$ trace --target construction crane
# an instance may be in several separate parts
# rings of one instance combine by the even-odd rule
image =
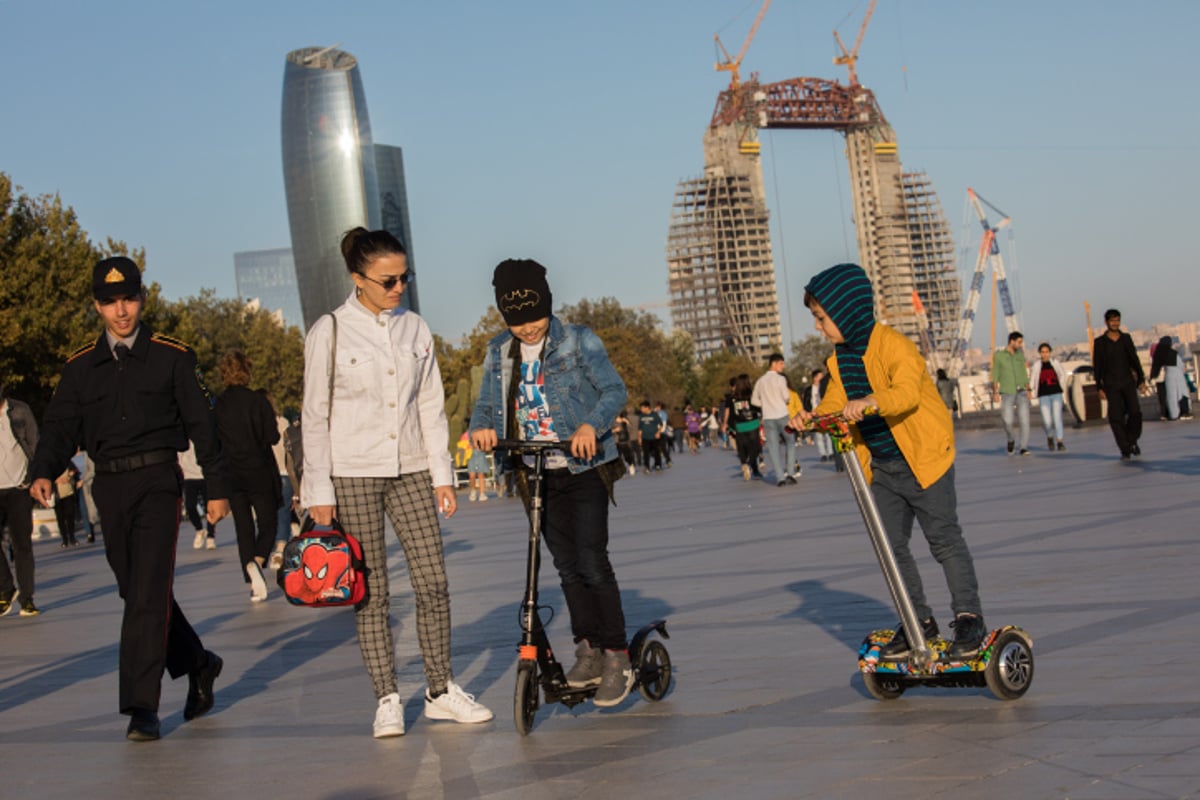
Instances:
[[[834,65],[846,65],[849,73],[849,86],[859,86],[856,70],[858,52],[862,43],[867,27],[876,5],[876,0],[871,0],[860,26],[854,46],[852,50],[848,50],[835,28],[833,34],[842,54],[833,58]]]
[[[927,313],[917,290],[912,291],[912,304],[914,313],[918,322],[919,349],[926,360],[929,369],[935,371],[939,368],[938,357],[933,332],[930,326]]]
[[[714,65],[716,70],[730,73],[730,83],[728,92],[733,95],[737,95],[742,84],[739,71],[740,66],[772,0],[764,1],[736,57],[731,57],[721,41],[718,34],[714,34],[714,41],[724,59]],[[757,139],[757,126],[752,120],[744,119],[739,124],[739,152],[749,155],[759,155],[761,146]]]
[[[714,34],[714,40],[721,53],[724,57],[724,61],[715,64],[715,70],[720,71],[726,71],[731,73],[730,89],[735,91],[741,86],[739,71],[740,65],[757,31],[772,0],[764,0],[762,5],[736,57],[730,57],[720,39],[718,34]]]
[[[949,375],[953,379],[960,374],[973,327],[986,267],[991,264],[994,286],[998,292],[1005,315],[1005,322],[1008,333],[1016,331],[1019,327],[996,234],[1011,224],[1012,219],[971,189],[967,188],[968,200],[978,217],[984,232],[981,241],[975,268],[960,324],[958,335],[950,360]],[[1002,217],[995,227],[989,223],[984,206]]]

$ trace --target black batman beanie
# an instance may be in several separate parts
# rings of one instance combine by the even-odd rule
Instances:
[[[507,259],[496,266],[493,279],[497,307],[508,326],[516,326],[549,317],[552,311],[552,296],[546,277],[546,268],[534,260],[522,259]]]

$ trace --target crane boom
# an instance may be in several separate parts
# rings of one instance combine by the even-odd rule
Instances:
[[[979,219],[984,232],[981,241],[975,268],[960,324],[958,335],[952,353],[949,372],[951,377],[957,377],[961,371],[965,354],[972,331],[986,267],[990,264],[996,286],[1005,315],[1005,322],[1008,333],[1016,331],[1019,327],[996,235],[1001,230],[1011,224],[1011,218],[968,187],[968,198]],[[991,225],[984,210],[985,205],[1003,218],[994,226]]]
[[[730,90],[736,90],[740,85],[739,67],[756,33],[772,0],[764,0],[762,5],[736,57],[731,58],[721,41],[718,34],[714,34],[714,41],[724,57],[724,61],[716,63],[714,68],[719,71],[727,71],[731,73]]]
[[[866,29],[875,9],[876,0],[871,0],[868,8],[860,25],[856,40],[852,51],[847,49],[836,29],[832,33],[843,55],[833,57],[833,64],[846,65],[848,69],[850,86],[858,86],[856,67],[858,53],[864,37]]]

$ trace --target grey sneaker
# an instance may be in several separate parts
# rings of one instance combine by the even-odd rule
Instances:
[[[599,707],[611,707],[619,704],[627,697],[634,685],[635,677],[627,651],[605,651],[603,655],[603,664],[599,686],[593,700],[594,704]]]
[[[586,639],[579,641],[575,653],[577,661],[566,674],[567,684],[572,687],[580,688],[599,684],[601,680],[603,664],[603,651],[598,648],[591,647],[588,641]]]

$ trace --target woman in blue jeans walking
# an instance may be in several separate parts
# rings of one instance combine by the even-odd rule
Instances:
[[[1030,396],[1037,399],[1049,450],[1066,451],[1063,439],[1063,403],[1066,384],[1066,373],[1061,363],[1051,355],[1052,349],[1048,343],[1042,342],[1038,348],[1040,360],[1030,368]]]

